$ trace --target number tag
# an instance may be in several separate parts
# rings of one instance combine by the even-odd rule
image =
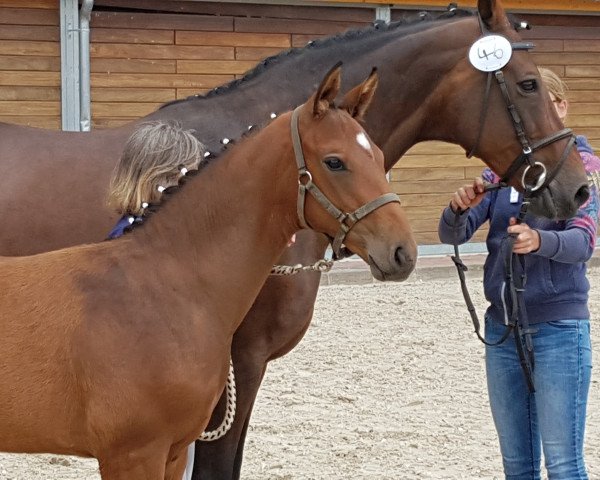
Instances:
[[[478,39],[471,47],[469,53],[469,59],[472,65],[478,70],[485,72],[491,72],[502,69],[509,61],[512,55],[512,47],[510,43],[505,37],[497,35],[489,35]]]

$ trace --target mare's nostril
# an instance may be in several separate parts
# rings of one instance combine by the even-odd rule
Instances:
[[[589,186],[585,185],[581,187],[580,187],[576,193],[575,196],[575,201],[578,206],[584,205],[583,204],[589,199],[590,193]]]

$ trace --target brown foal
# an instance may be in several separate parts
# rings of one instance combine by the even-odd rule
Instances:
[[[0,450],[14,452],[46,452],[96,457],[104,480],[146,480],[179,479],[185,464],[185,449],[205,428],[226,381],[232,337],[292,234],[306,221],[311,228],[332,237],[338,233],[339,223],[310,193],[311,181],[335,207],[351,213],[366,204],[375,205],[371,212],[352,227],[344,241],[345,245],[391,279],[404,279],[413,268],[417,251],[406,216],[388,189],[382,152],[372,143],[353,116],[361,116],[371,100],[377,81],[375,73],[350,92],[338,109],[332,104],[341,84],[339,66],[326,76],[316,93],[297,110],[298,131],[307,169],[299,171],[294,160],[290,121],[292,113],[285,113],[261,130],[231,148],[195,175],[141,226],[117,240],[26,257],[2,259],[0,267],[0,312]],[[298,191],[309,187],[300,216],[297,206]]]

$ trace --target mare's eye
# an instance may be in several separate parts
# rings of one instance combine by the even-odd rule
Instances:
[[[518,84],[522,91],[526,93],[532,93],[538,90],[538,84],[536,80],[534,79],[530,79],[532,80],[527,80],[523,81]]]
[[[346,168],[343,162],[337,157],[329,157],[324,160],[324,162],[329,169],[329,170],[334,171],[341,171],[346,170]]]

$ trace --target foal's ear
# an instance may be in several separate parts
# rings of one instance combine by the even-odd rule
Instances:
[[[339,91],[341,83],[341,68],[342,62],[338,62],[326,75],[319,86],[317,91],[314,96],[313,111],[313,117],[322,117],[328,110],[334,106],[334,101]]]
[[[477,6],[479,14],[484,23],[492,30],[503,22],[507,21],[506,15],[502,6],[499,0],[478,0],[478,4]]]
[[[351,116],[357,120],[363,120],[365,114],[372,101],[378,85],[378,78],[377,69],[374,67],[367,79],[348,92],[344,97],[339,107],[340,108],[346,110]]]

